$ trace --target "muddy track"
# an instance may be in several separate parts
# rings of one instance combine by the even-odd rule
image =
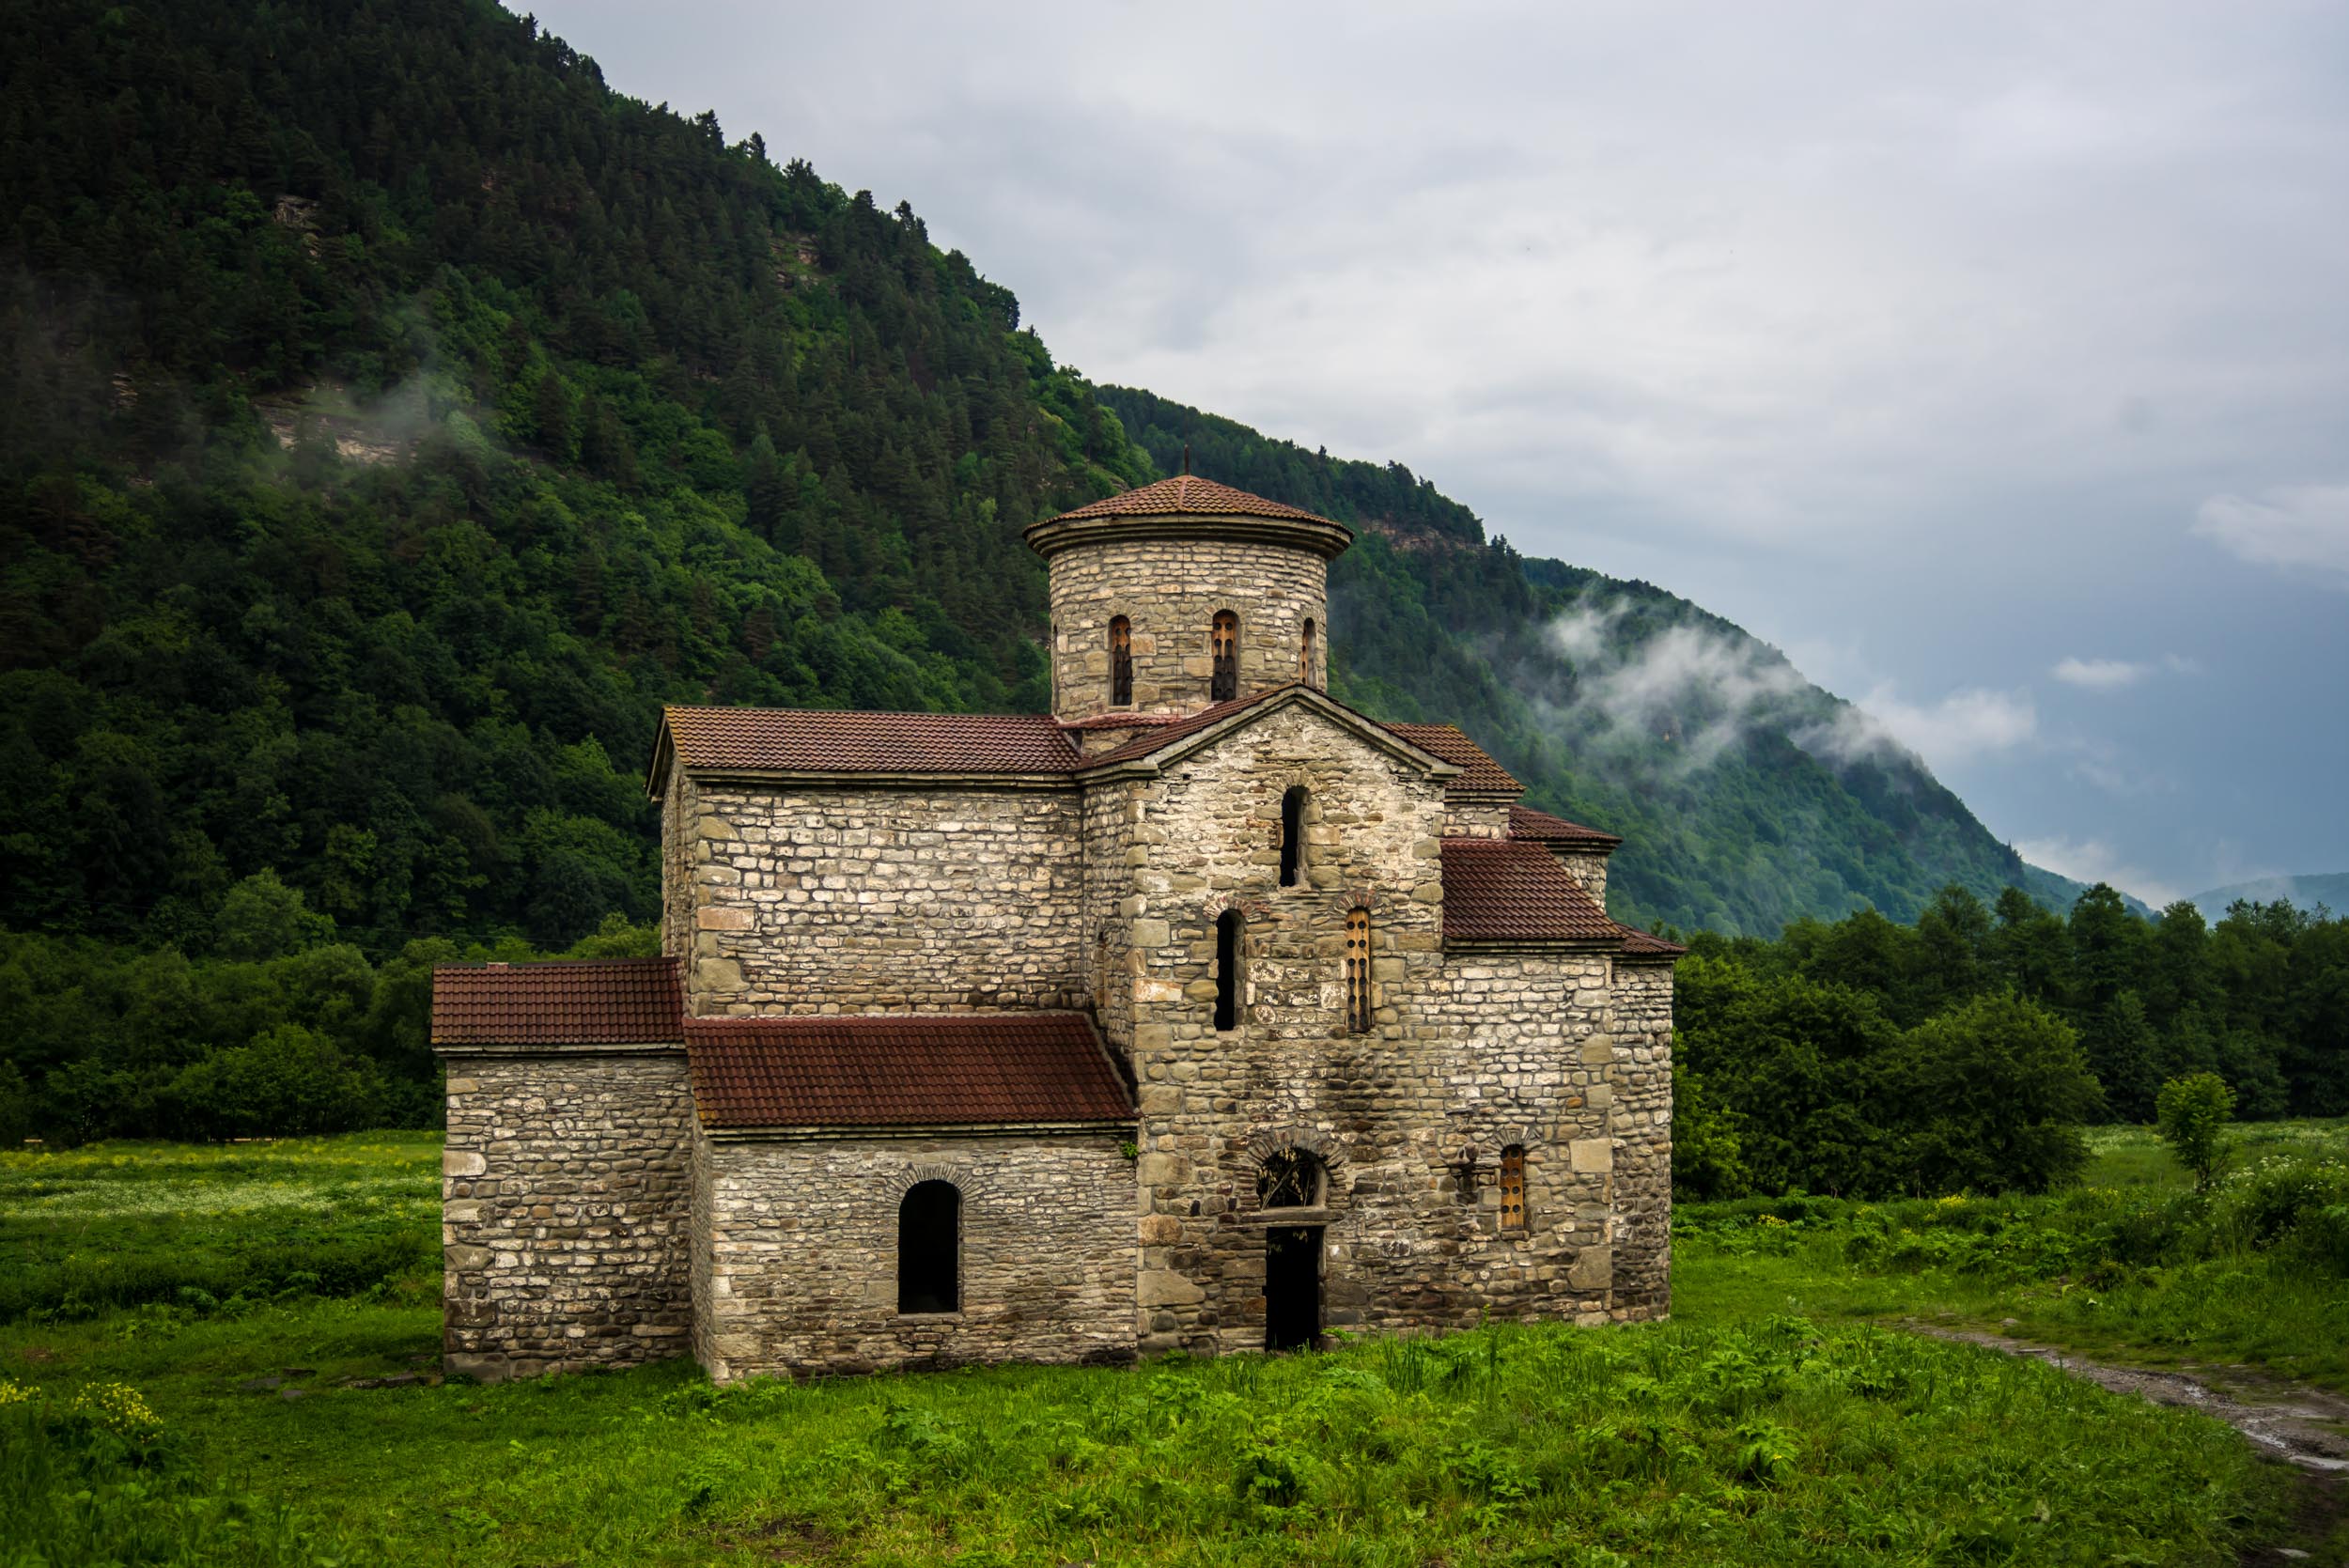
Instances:
[[[2349,1398],[2242,1367],[2157,1370],[2111,1365],[2068,1351],[2018,1340],[1994,1331],[1948,1328],[1907,1320],[1901,1327],[1911,1332],[2034,1358],[2110,1390],[2201,1412],[2232,1426],[2263,1453],[2299,1467],[2306,1475],[2286,1541],[2248,1546],[2240,1560],[2246,1565],[2341,1563],[2342,1522],[2349,1514]]]
[[[1993,1331],[1945,1328],[1910,1321],[1903,1325],[1910,1331],[2038,1359],[2113,1391],[2137,1394],[2157,1403],[2194,1409],[2232,1425],[2265,1452],[2318,1473],[2349,1473],[2349,1398],[2239,1367],[2161,1370],[2108,1365],[2072,1352],[2015,1339]]]

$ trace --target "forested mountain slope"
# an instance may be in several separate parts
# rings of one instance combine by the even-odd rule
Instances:
[[[657,882],[638,771],[662,700],[1002,710],[1042,706],[1043,571],[1018,537],[1028,520],[1165,472],[1188,439],[1202,473],[1367,525],[1339,570],[1341,692],[1386,716],[1456,719],[1522,772],[1539,803],[1631,835],[1619,879],[1632,915],[1749,931],[1867,901],[1906,918],[1941,881],[2060,891],[2015,861],[1914,761],[1859,745],[1832,698],[1765,671],[1761,699],[1696,683],[1662,704],[1623,702],[1640,650],[1743,636],[1661,591],[1519,558],[1404,470],[1330,461],[1133,393],[1097,394],[1020,327],[1015,296],[929,242],[921,223],[720,129],[621,97],[565,44],[479,0],[14,4],[0,69],[0,925],[208,953],[228,889],[272,867],[370,955],[440,933],[571,941],[613,911],[648,918]]]
[[[1389,717],[1457,721],[1529,784],[1532,803],[1625,835],[1610,888],[1634,916],[1735,933],[1771,934],[1800,915],[1829,917],[1868,904],[1897,920],[1913,920],[1941,886],[1954,881],[1989,900],[2010,883],[2061,908],[2082,888],[2027,863],[1991,836],[1958,799],[1856,709],[1803,679],[1776,649],[1663,589],[1518,553],[1485,534],[1478,517],[1401,466],[1335,459],[1142,392],[1108,387],[1098,396],[1163,467],[1188,448],[1198,471],[1356,525],[1363,539],[1333,567],[1331,631],[1337,694]]]

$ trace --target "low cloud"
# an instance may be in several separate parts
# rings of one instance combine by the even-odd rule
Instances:
[[[2050,673],[2056,680],[2085,690],[2098,691],[2115,691],[2131,686],[2156,673],[2200,674],[2201,664],[2193,659],[2172,654],[2156,660],[2136,661],[2105,658],[2066,657],[2052,667]]]
[[[1575,706],[1598,717],[1610,730],[1672,739],[1688,768],[1708,767],[1762,718],[1807,691],[1811,683],[1781,655],[1764,644],[1688,623],[1672,626],[1627,648],[1616,629],[1627,608],[1616,602],[1571,611],[1554,620],[1547,630],[1551,646],[1575,664],[1580,678]]]
[[[1575,663],[1581,676],[1577,706],[1602,718],[1610,729],[1673,739],[1690,767],[1707,766],[1758,723],[1781,728],[1802,749],[1839,765],[1907,757],[1937,768],[2024,745],[2038,735],[2037,711],[2027,694],[1968,688],[1923,704],[1904,699],[1890,683],[1878,683],[1858,705],[1843,704],[1822,716],[1810,680],[1778,651],[1759,642],[1688,624],[1672,626],[1627,649],[1618,629],[1627,607],[1618,602],[1575,610],[1554,620],[1547,632],[1553,648]]]
[[[2083,659],[2067,657],[2057,663],[2050,672],[2057,680],[2090,691],[2110,691],[2131,686],[2153,673],[2155,666],[2150,663],[2109,659]]]
[[[2255,499],[2231,494],[2214,496],[2201,505],[2192,533],[2214,540],[2248,562],[2285,568],[2310,568],[2332,586],[2349,589],[2349,485],[2275,487]]]
[[[1974,688],[1962,690],[1927,704],[1904,700],[1890,683],[1880,683],[1858,704],[1842,708],[1830,723],[1814,727],[1796,738],[1809,750],[1848,762],[1881,756],[1895,748],[1920,757],[1935,769],[1945,769],[1984,754],[2015,749],[2038,736],[2037,709],[2027,694]]]
[[[2082,883],[2106,882],[2158,908],[2185,895],[2180,889],[2123,861],[2101,839],[2074,840],[2062,837],[2017,841],[2013,846],[2026,861]]]

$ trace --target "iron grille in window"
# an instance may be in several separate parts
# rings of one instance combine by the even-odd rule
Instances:
[[[1112,688],[1111,698],[1112,705],[1125,706],[1132,703],[1132,671],[1129,619],[1124,616],[1116,616],[1110,623],[1110,642]]]
[[[1318,1207],[1323,1200],[1323,1173],[1319,1160],[1308,1152],[1271,1155],[1264,1163],[1258,1178],[1257,1192],[1260,1208]]]
[[[1311,685],[1315,680],[1315,621],[1309,617],[1303,622],[1299,675],[1299,682]]]
[[[1219,702],[1233,700],[1238,693],[1237,647],[1239,631],[1237,618],[1231,611],[1221,611],[1214,616],[1211,629],[1212,673],[1210,699]]]
[[[1372,1003],[1370,923],[1367,909],[1356,908],[1346,916],[1345,945],[1345,971],[1347,1028],[1356,1032],[1367,1031],[1371,1025]]]

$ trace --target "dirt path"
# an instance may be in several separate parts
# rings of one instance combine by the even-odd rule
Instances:
[[[2201,1411],[2236,1428],[2263,1452],[2299,1467],[2305,1473],[2286,1538],[2247,1547],[2240,1560],[2248,1568],[2264,1568],[2271,1564],[2344,1564],[2344,1518],[2349,1518],[2349,1398],[2241,1367],[2158,1370],[2109,1365],[2069,1351],[2018,1340],[1997,1332],[1936,1327],[1910,1319],[1901,1325],[1909,1331],[2034,1358],[2115,1392],[2133,1393],[2155,1402]]]
[[[2349,1473],[2349,1398],[2242,1368],[2161,1370],[2108,1365],[2072,1352],[2018,1340],[1996,1332],[1938,1327],[1911,1320],[1903,1326],[1911,1331],[2035,1358],[2116,1392],[2134,1393],[2158,1403],[2195,1409],[2231,1424],[2266,1452],[2313,1471],[2334,1474]]]

